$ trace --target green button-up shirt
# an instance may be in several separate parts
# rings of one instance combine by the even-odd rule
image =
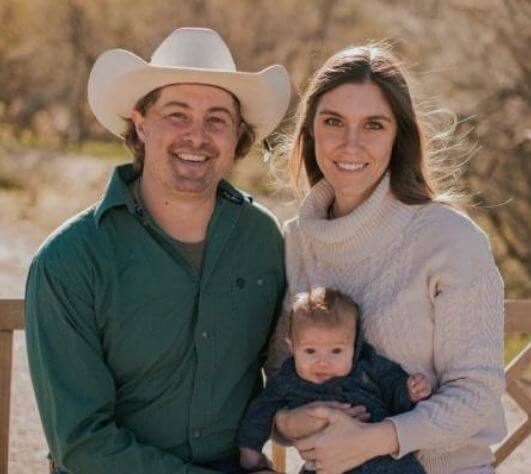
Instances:
[[[135,178],[131,165],[117,167],[101,202],[62,225],[43,245],[31,264],[26,293],[26,336],[31,375],[49,448],[56,463],[75,474],[196,473],[210,472],[199,465],[235,455],[234,436],[246,405],[262,384],[260,369],[267,339],[284,293],[283,243],[276,219],[225,182],[220,183],[215,210],[208,226],[203,267],[201,275],[186,261],[175,242],[137,208],[127,186]]]

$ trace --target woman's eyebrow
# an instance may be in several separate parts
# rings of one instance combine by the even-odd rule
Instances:
[[[382,120],[390,122],[392,122],[392,118],[386,115],[373,115],[366,118],[369,120]]]
[[[369,120],[383,120],[392,123],[392,118],[387,115],[383,114],[378,114],[374,115],[371,115],[367,117],[365,117]],[[335,111],[328,109],[324,109],[319,112],[319,115],[328,115],[336,117],[341,117],[343,116],[339,113]]]
[[[332,110],[328,109],[324,109],[320,111],[319,110],[319,115],[330,115],[338,117],[342,117],[340,116],[342,115]]]

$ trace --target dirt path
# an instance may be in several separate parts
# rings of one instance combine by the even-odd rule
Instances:
[[[90,158],[42,156],[30,155],[10,157],[7,165],[21,172],[36,176],[39,169],[39,180],[28,178],[30,191],[8,192],[0,191],[0,298],[22,297],[27,269],[34,253],[49,231],[67,216],[84,208],[96,199],[105,183],[112,163]],[[9,474],[38,474],[47,472],[46,455],[47,451],[31,386],[25,352],[25,342],[22,332],[15,335],[12,395],[12,407],[10,425],[10,451]],[[524,442],[496,472],[503,474],[529,474],[531,470],[531,438]],[[503,398],[509,427],[513,430],[523,419],[521,412],[509,398]],[[296,473],[301,462],[294,450],[290,448],[288,459],[288,472]]]

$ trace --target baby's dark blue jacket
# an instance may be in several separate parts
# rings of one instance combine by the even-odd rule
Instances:
[[[237,445],[259,451],[270,437],[274,416],[279,409],[292,409],[316,401],[336,401],[353,405],[364,405],[371,417],[369,422],[378,422],[387,417],[410,410],[415,405],[409,398],[407,383],[408,374],[396,363],[376,353],[373,347],[364,341],[360,330],[358,330],[352,370],[348,375],[334,378],[322,384],[316,384],[304,380],[296,373],[293,357],[288,358],[277,373],[269,379],[264,390],[250,405],[241,423],[237,438]],[[398,460],[385,456],[376,458],[349,472],[354,473],[390,473],[414,474],[426,472],[413,455],[408,455]]]

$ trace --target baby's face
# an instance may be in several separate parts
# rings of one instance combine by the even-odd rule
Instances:
[[[347,375],[351,371],[354,348],[354,336],[351,329],[343,327],[329,328],[307,326],[298,328],[291,344],[297,373],[303,379],[312,383],[321,384],[335,377]]]

